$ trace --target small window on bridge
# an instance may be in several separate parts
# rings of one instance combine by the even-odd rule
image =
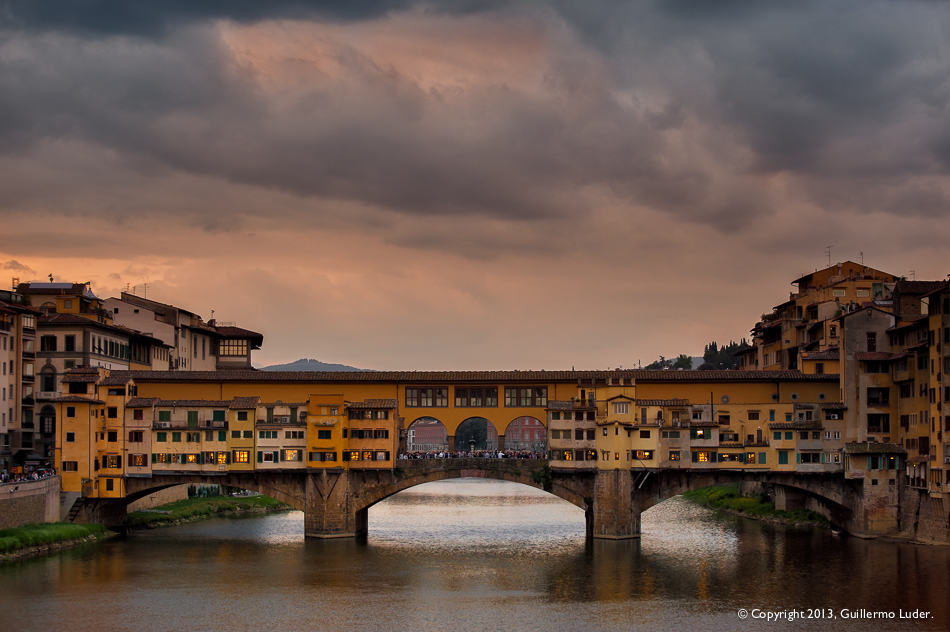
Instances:
[[[680,461],[681,459],[681,452],[679,451],[670,451],[669,454],[669,460],[672,461]]]

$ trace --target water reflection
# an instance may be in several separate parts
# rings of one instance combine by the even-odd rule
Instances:
[[[701,622],[703,629],[760,629],[766,623],[736,618],[736,609],[840,608],[883,610],[922,608],[933,612],[934,621],[800,621],[812,630],[947,629],[946,580],[950,559],[947,549],[834,538],[830,533],[765,525],[712,512],[675,498],[644,514],[642,540],[586,542],[583,515],[575,506],[525,486],[478,478],[427,483],[392,497],[370,510],[370,534],[367,540],[304,540],[302,513],[216,520],[146,532],[45,558],[0,567],[0,608],[18,615],[6,629],[108,630],[129,628],[162,630],[200,627],[297,630],[354,628],[359,630],[530,629],[671,629]]]

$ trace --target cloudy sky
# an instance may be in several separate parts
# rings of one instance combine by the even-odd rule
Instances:
[[[943,279],[950,271],[950,9],[938,1],[522,1],[462,0],[440,1],[168,0],[0,0],[0,272],[26,280],[90,281],[101,297],[126,289],[263,332],[266,340],[255,361],[268,365],[306,357],[376,369],[543,369],[628,367],[747,335],[759,316],[787,298],[791,280],[828,263],[852,259],[908,278]]]

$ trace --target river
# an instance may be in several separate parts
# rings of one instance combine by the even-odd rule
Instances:
[[[218,630],[378,630],[383,632],[454,630],[760,630],[766,628],[814,630],[947,630],[950,623],[947,580],[950,575],[950,549],[835,537],[830,532],[769,525],[717,513],[675,497],[644,513],[641,540],[586,542],[582,511],[564,501],[519,484],[477,479],[459,479],[426,484],[398,494],[370,509],[367,541],[304,539],[302,513],[215,519],[177,527],[140,532],[37,559],[0,565],[0,629],[5,631]],[[769,622],[755,617],[794,610],[835,618]],[[899,618],[916,610],[930,612],[927,620]],[[876,612],[893,613],[894,619],[864,619]]]

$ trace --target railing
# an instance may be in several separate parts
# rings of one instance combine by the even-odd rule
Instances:
[[[35,359],[36,355],[35,352],[31,351],[24,350],[22,353],[22,357],[30,359]]]
[[[41,400],[47,400],[57,398],[63,394],[59,391],[37,391],[35,395],[36,399]]]

